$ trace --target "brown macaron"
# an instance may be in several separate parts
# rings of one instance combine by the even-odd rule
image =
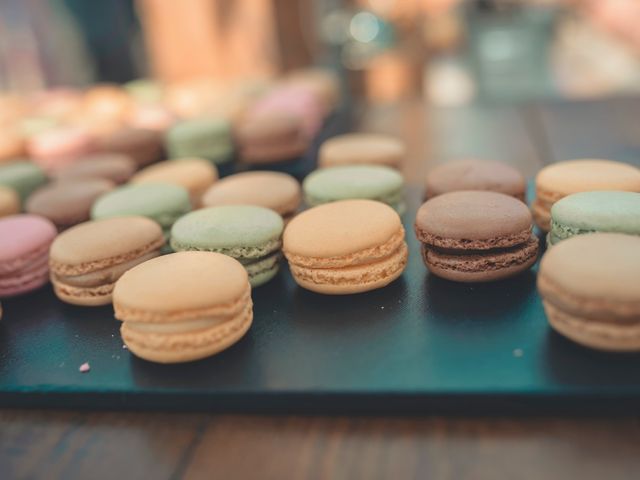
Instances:
[[[85,179],[78,181],[55,182],[36,191],[26,200],[26,212],[45,217],[55,224],[59,230],[63,230],[79,223],[89,220],[92,205],[99,197],[115,188],[115,184],[109,180],[99,179]]]
[[[258,164],[275,163],[294,159],[302,155],[308,147],[308,142],[305,138],[301,121],[296,117],[279,113],[257,115],[248,118],[237,127],[236,138],[240,153],[240,157],[243,162],[249,164]]]
[[[440,277],[459,282],[486,282],[506,278],[526,270],[536,262],[538,250],[538,240],[532,233],[532,217],[526,205],[513,197],[501,193],[478,191],[461,191],[443,194],[429,200],[421,206],[416,215],[415,228],[416,236],[423,244],[423,259],[429,271]]]
[[[448,162],[433,169],[427,176],[425,198],[431,198],[448,192],[465,190],[492,191],[512,196],[524,202],[526,190],[526,182],[524,176],[515,168],[502,162],[489,160],[471,159],[462,159]]]
[[[127,155],[135,161],[138,167],[142,167],[157,161],[161,158],[163,151],[163,137],[162,133],[157,131],[137,128],[123,128],[108,136],[102,139],[99,147],[100,151]]]
[[[131,158],[126,155],[114,153],[97,153],[82,158],[75,163],[52,173],[52,177],[56,180],[62,181],[88,179],[102,179],[109,180],[117,184],[122,184],[127,182],[136,170],[136,164]]]

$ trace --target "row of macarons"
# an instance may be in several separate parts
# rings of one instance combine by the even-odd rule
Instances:
[[[125,85],[97,85],[84,90],[56,89],[22,97],[0,96],[0,164],[27,157],[48,172],[57,170],[95,152],[108,152],[125,154],[135,161],[138,168],[159,160],[165,154],[170,157],[203,157],[216,164],[226,163],[236,157],[248,163],[265,163],[285,161],[299,156],[319,130],[326,116],[335,109],[339,101],[339,87],[334,73],[322,70],[309,70],[267,83],[263,82],[261,88],[227,87],[222,89],[207,82],[185,84],[178,89],[164,89],[161,84],[148,80]],[[220,107],[234,102],[234,108]],[[181,104],[194,105],[190,109]]]

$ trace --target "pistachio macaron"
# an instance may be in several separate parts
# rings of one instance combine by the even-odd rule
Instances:
[[[339,295],[364,292],[383,287],[395,280],[404,272],[408,258],[408,249],[405,240],[405,232],[399,216],[395,210],[383,203],[369,200],[343,200],[317,206],[299,214],[288,225],[283,236],[283,249],[295,281],[303,288],[319,293]]]
[[[217,165],[225,163],[232,159],[234,148],[232,139],[231,124],[226,119],[219,117],[205,117],[185,120],[178,122],[166,133],[166,146],[170,158],[181,158],[192,157],[205,158]]]
[[[315,171],[306,177],[303,183],[303,189],[305,201],[309,206],[316,206],[321,204],[340,200],[355,199],[364,199],[377,200],[390,206],[400,214],[404,213],[405,207],[403,187],[404,183],[402,175],[396,170],[386,166],[374,165],[350,165],[344,166],[324,168]]]
[[[160,255],[164,240],[162,229],[157,223],[147,218],[138,216],[128,216],[85,222],[69,229],[57,236],[51,246],[49,260],[50,274],[55,293],[64,302],[78,305],[89,306],[111,304],[112,292],[116,281],[124,272],[137,265]]]
[[[239,262],[225,255],[209,252],[179,252],[149,260],[127,271],[116,283],[113,294],[115,317],[122,322],[121,335],[130,352],[145,360],[161,363],[174,363],[198,360],[221,352],[241,339],[251,326],[253,318],[251,290],[246,271]]]
[[[267,282],[275,276],[278,271],[281,254],[281,239],[284,226],[282,218],[275,212],[264,207],[235,205],[204,208],[190,213],[179,219],[172,227],[170,243],[174,251],[204,251],[222,253],[238,260],[246,269],[252,286],[257,287]]]
[[[47,182],[47,178],[43,170],[37,165],[31,162],[25,160],[21,160],[0,165],[0,185],[11,188],[18,193],[21,201],[23,203],[30,194]]]

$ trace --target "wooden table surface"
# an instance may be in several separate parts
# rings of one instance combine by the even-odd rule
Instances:
[[[255,416],[192,414],[0,410],[0,479],[113,479],[286,478],[307,479],[340,478],[547,479],[601,479],[638,478],[640,473],[640,423],[637,418],[565,418],[531,417],[522,418]],[[530,177],[544,164],[561,159],[584,157],[611,158],[640,163],[640,100],[624,98],[597,102],[510,105],[483,105],[450,109],[427,108],[418,101],[363,109],[359,114],[358,129],[393,133],[405,139],[410,149],[403,173],[416,184],[434,164],[456,157],[471,156],[503,160],[516,165]]]

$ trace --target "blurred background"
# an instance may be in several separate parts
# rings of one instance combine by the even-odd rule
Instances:
[[[543,98],[590,98],[632,93],[640,90],[640,0],[625,0],[285,0],[1,0],[0,5],[0,90],[24,93],[61,85],[81,86],[96,82],[123,82],[142,77],[154,77],[168,84],[210,77],[221,85],[269,77],[310,65],[330,66],[340,73],[346,93],[377,104],[418,97],[437,105],[461,105],[476,101],[506,102]]]

